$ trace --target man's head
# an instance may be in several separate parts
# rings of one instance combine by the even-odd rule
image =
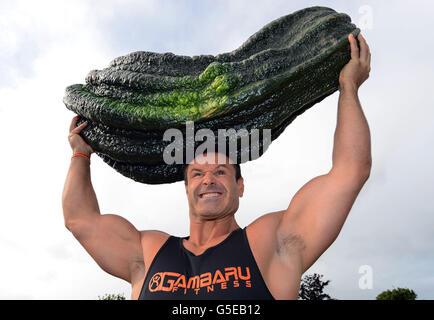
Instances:
[[[190,163],[185,166],[184,171],[184,178],[186,193],[188,198],[190,213],[207,220],[212,220],[235,214],[239,205],[239,197],[242,197],[244,190],[243,180],[241,173],[240,165],[231,163],[226,156],[216,153],[210,153],[198,156]]]

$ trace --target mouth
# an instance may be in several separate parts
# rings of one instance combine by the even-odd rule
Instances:
[[[222,195],[222,193],[218,192],[207,192],[199,194],[199,198],[204,199],[216,198]]]

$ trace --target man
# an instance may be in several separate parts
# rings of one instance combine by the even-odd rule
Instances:
[[[219,161],[201,161],[200,157],[186,167],[185,178],[185,188],[189,204],[190,236],[183,238],[173,237],[164,232],[151,230],[139,231],[130,223],[120,216],[100,213],[96,196],[91,184],[89,158],[93,150],[78,134],[87,123],[76,127],[77,116],[73,120],[70,127],[69,141],[74,153],[82,153],[72,158],[63,193],[63,209],[66,226],[103,270],[132,284],[132,299],[290,299],[297,299],[301,276],[323,253],[336,239],[357,196],[370,174],[371,161],[369,128],[358,98],[358,88],[370,75],[370,50],[363,36],[359,35],[360,51],[353,36],[349,35],[351,50],[351,59],[340,73],[337,128],[335,132],[332,169],[327,173],[312,179],[295,194],[287,209],[263,215],[243,229],[239,227],[234,216],[244,189],[244,185],[239,166]],[[207,159],[218,156],[210,153]]]

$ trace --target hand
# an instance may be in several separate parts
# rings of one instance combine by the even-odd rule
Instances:
[[[82,129],[87,125],[87,121],[83,123],[77,127],[76,128],[76,124],[80,116],[81,115],[76,115],[72,120],[70,127],[68,139],[73,152],[79,152],[84,153],[89,156],[95,151],[82,139],[82,138],[79,134]]]
[[[371,59],[371,55],[368,44],[364,38],[361,34],[358,35],[358,39],[360,44],[360,54],[357,44],[356,40],[351,33],[348,38],[350,43],[351,51],[351,59],[344,67],[340,72],[339,81],[339,90],[346,88],[355,90],[357,92],[361,84],[369,77],[369,73],[371,69],[370,64]]]

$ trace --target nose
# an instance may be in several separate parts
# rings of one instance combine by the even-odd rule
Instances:
[[[202,182],[203,184],[208,185],[213,185],[215,182],[215,178],[213,173],[208,171],[209,172],[205,172]]]

